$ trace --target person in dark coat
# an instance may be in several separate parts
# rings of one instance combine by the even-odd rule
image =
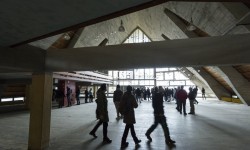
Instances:
[[[66,92],[68,93],[66,93],[68,105],[69,108],[71,105],[71,89],[67,86]]]
[[[98,138],[97,137],[95,133],[101,124],[103,124],[103,143],[110,143],[113,141],[109,139],[107,135],[108,130],[107,129],[109,120],[108,111],[108,103],[107,98],[105,93],[106,89],[106,84],[102,84],[100,88],[98,89],[97,94],[97,101],[96,99],[97,107],[97,111],[96,109],[97,115],[97,119],[99,119],[99,121],[93,129],[89,134],[93,136],[94,138]]]
[[[76,92],[75,91],[76,95],[77,105],[80,105],[80,87],[78,86],[77,85]]]
[[[88,103],[88,95],[89,97],[88,89],[86,87],[85,94],[85,103]]]
[[[129,130],[130,129],[131,134],[136,145],[137,145],[142,141],[137,138],[134,128],[134,124],[136,123],[134,109],[138,107],[138,105],[134,96],[132,93],[132,87],[128,85],[127,90],[122,97],[119,108],[119,110],[124,117],[123,122],[126,124],[124,132],[122,137],[121,144],[121,148],[123,148],[127,147],[129,143],[127,142],[126,141]]]
[[[169,129],[167,124],[166,122],[166,118],[164,114],[163,97],[163,93],[158,91],[160,90],[156,87],[155,88],[155,93],[152,99],[152,104],[154,111],[154,116],[155,120],[153,125],[149,128],[145,134],[149,141],[151,142],[152,141],[152,137],[151,139],[150,135],[155,129],[159,123],[160,123],[164,132],[165,137],[165,141],[167,145],[176,143],[170,137]]]
[[[119,106],[121,98],[123,94],[123,93],[120,89],[120,85],[117,85],[116,90],[114,92],[113,98],[113,102],[114,102],[117,114],[117,118],[116,119],[122,118],[122,114],[120,117],[119,115],[120,111],[119,113]]]
[[[184,86],[181,86],[181,88],[177,93],[177,98],[179,101],[179,105],[180,103],[179,108],[180,114],[182,114],[182,109],[183,107],[183,111],[184,115],[187,115],[186,110],[186,105],[187,93],[184,89]]]
[[[194,115],[195,114],[195,110],[194,101],[196,97],[195,91],[191,88],[189,88],[188,99],[189,97],[190,107],[190,112],[187,114],[193,114]]]

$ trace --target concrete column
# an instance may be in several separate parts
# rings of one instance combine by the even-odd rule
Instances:
[[[43,73],[39,74],[34,74],[32,77],[32,87],[31,85],[32,91],[30,105],[30,121],[29,134],[29,138],[28,149],[31,150],[43,150],[49,147],[50,133],[51,108],[52,88],[52,73]]]
[[[30,101],[32,92],[31,91],[32,87],[31,89],[31,84],[27,84],[25,90],[25,104],[28,109],[30,109]]]
[[[249,91],[250,87],[249,81],[242,76],[236,69],[231,66],[225,66],[221,67],[214,67],[216,70],[230,86],[234,91],[243,103],[247,104],[249,107],[250,103],[250,95]]]

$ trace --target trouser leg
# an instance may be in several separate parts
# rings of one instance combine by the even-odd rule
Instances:
[[[194,105],[194,100],[190,100],[190,113],[194,113],[195,112],[194,108],[195,110]]]
[[[185,115],[186,112],[186,100],[184,100],[183,103],[183,111]]]
[[[122,138],[122,143],[126,143],[126,141],[128,134],[130,126],[127,124],[126,124],[124,132]]]
[[[107,136],[108,128],[107,130],[108,126],[108,122],[103,122],[103,139],[109,138]]]
[[[164,132],[165,139],[168,140],[170,139],[170,135],[168,126],[166,120],[165,116],[164,116],[162,117],[161,118],[160,123]]]
[[[128,126],[130,126],[131,135],[135,143],[139,142],[138,141],[138,137],[137,139],[136,134],[134,129],[134,125],[132,124]]]
[[[155,119],[153,126],[152,124],[151,127],[147,130],[146,134],[149,135],[154,131],[157,126],[159,122],[159,121],[156,116]]]
[[[103,122],[100,120],[99,120],[97,124],[95,126],[91,132],[91,133],[95,133],[96,131]]]

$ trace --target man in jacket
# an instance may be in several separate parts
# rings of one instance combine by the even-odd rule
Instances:
[[[136,145],[138,145],[141,141],[136,136],[136,134],[134,128],[134,124],[136,123],[134,109],[138,107],[138,105],[134,96],[132,93],[132,87],[128,85],[127,90],[122,97],[119,108],[119,110],[124,116],[123,122],[126,124],[124,132],[122,138],[121,144],[121,148],[123,148],[127,147],[129,143],[127,142],[126,141],[129,130],[130,129],[131,134]]]
[[[154,95],[152,99],[152,105],[154,110],[154,114],[155,120],[153,125],[147,130],[146,134],[145,135],[151,143],[152,139],[150,136],[151,132],[152,133],[159,123],[161,124],[164,132],[165,140],[166,144],[171,145],[175,143],[175,141],[170,138],[170,136],[169,129],[167,124],[165,115],[164,114],[163,97],[163,96],[162,92],[159,92],[159,90],[156,86],[154,92]]]
[[[108,103],[105,92],[106,90],[106,84],[102,84],[100,88],[98,89],[97,94],[97,101],[96,99],[97,105],[97,111],[96,109],[97,115],[97,119],[99,119],[99,121],[94,128],[89,134],[93,136],[94,138],[98,138],[97,137],[95,134],[96,131],[101,124],[103,124],[103,143],[110,143],[113,141],[108,138],[107,133],[108,132],[107,129],[109,120],[108,111]]]
[[[180,106],[179,105],[180,109],[179,112],[180,110],[180,114],[182,114],[182,108],[183,106],[183,111],[184,115],[187,115],[186,110],[186,105],[187,93],[184,89],[183,90],[184,86],[181,86],[181,88],[177,93],[177,99],[179,100]]]
[[[119,106],[121,98],[123,94],[123,93],[120,89],[120,85],[117,85],[116,90],[114,92],[113,98],[113,102],[114,102],[117,114],[117,118],[116,119],[122,118],[122,114],[120,117],[119,114]]]

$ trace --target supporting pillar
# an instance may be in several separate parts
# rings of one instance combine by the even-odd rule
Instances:
[[[32,91],[30,105],[30,121],[29,134],[29,138],[28,149],[31,150],[43,150],[49,147],[50,131],[51,109],[52,87],[52,73],[43,73],[39,74],[34,74],[32,77],[32,87],[31,85]]]
[[[221,67],[213,67],[223,78],[230,86],[234,91],[243,103],[248,104],[246,105],[250,106],[250,92],[249,94],[250,85],[247,79],[244,78],[236,69],[231,66],[225,66]]]

